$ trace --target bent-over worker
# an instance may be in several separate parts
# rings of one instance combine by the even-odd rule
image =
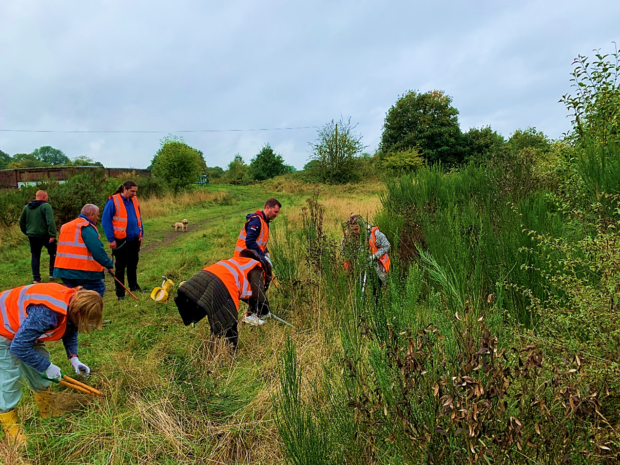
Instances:
[[[39,408],[39,415],[44,418],[58,415],[50,387],[50,381],[43,378],[42,374],[51,379],[61,379],[61,369],[50,361],[44,342],[62,340],[69,360],[77,373],[90,374],[90,369],[78,359],[78,332],[90,332],[91,326],[100,329],[102,325],[103,300],[97,292],[78,288],[69,288],[60,284],[50,283],[24,286],[0,293],[0,418],[5,434],[11,440],[23,445],[26,440],[15,408],[21,397],[23,379],[34,393],[34,398]]]
[[[252,251],[245,249],[240,252],[240,256],[218,262],[198,272],[180,286],[175,301],[185,326],[199,321],[207,315],[212,334],[219,337],[225,336],[235,350],[238,343],[238,313],[240,300],[247,301],[254,316],[250,324],[261,325],[265,322],[261,317],[269,316],[269,303],[265,293],[265,287],[268,283],[271,276],[270,266],[259,261],[258,256]]]
[[[387,279],[387,275],[390,269],[390,259],[388,253],[391,246],[386,236],[380,231],[378,227],[367,224],[366,229],[368,244],[370,251],[370,260],[375,263],[375,269],[378,277],[381,283],[385,284]],[[345,268],[349,269],[352,261],[356,256],[362,246],[362,229],[364,225],[364,221],[360,215],[351,215],[346,227],[342,241],[342,247],[345,258]]]

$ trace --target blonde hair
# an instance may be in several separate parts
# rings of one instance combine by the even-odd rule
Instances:
[[[69,320],[78,328],[78,332],[90,333],[92,327],[98,329],[102,329],[103,321],[103,299],[97,292],[78,288],[79,289],[73,297],[69,304],[68,311]]]

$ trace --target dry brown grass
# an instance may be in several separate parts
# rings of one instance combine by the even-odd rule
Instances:
[[[191,192],[182,193],[176,196],[168,195],[161,197],[153,197],[140,202],[142,216],[146,219],[169,215],[186,210],[193,205],[204,202],[219,202],[226,198],[229,194],[225,191],[210,191],[197,189]]]

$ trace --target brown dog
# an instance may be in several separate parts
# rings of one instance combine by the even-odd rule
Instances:
[[[175,231],[179,231],[180,230],[184,232],[187,232],[188,219],[183,219],[182,222],[178,222],[173,224],[172,227],[175,228]]]

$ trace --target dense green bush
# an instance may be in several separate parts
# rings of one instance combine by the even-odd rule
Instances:
[[[56,222],[58,227],[78,216],[83,206],[88,203],[96,204],[102,210],[109,197],[126,179],[133,179],[139,186],[139,199],[146,199],[152,196],[162,196],[168,192],[157,179],[148,177],[130,176],[119,178],[108,178],[102,169],[75,175],[63,183],[48,181],[32,186],[24,186],[18,189],[11,189],[0,192],[0,222],[7,227],[17,223],[25,205],[34,199],[37,190],[44,190],[48,193],[49,202],[53,209]]]

